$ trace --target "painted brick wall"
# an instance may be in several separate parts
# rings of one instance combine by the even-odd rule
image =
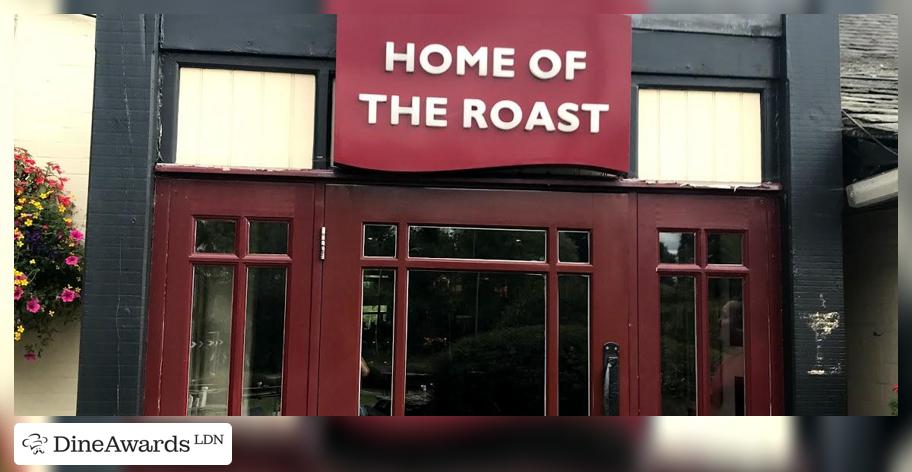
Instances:
[[[784,230],[786,234],[786,269],[782,280],[792,282],[785,290],[783,306],[793,308],[786,316],[785,333],[791,340],[785,354],[789,372],[786,381],[790,386],[787,397],[789,413],[803,415],[842,415],[846,413],[846,344],[843,295],[842,216],[844,197],[842,178],[838,30],[836,17],[832,15],[787,15],[785,22],[785,63],[788,82],[788,143],[792,149],[786,153],[783,172],[787,192]]]
[[[150,187],[153,153],[150,146],[150,120],[154,104],[152,93],[156,71],[157,54],[153,54],[157,28],[154,16],[131,16],[121,17],[98,15],[96,26],[96,72],[89,186],[93,189],[89,199],[87,223],[87,274],[85,282],[77,413],[81,415],[134,415],[140,412],[141,400],[142,357],[144,346],[146,293],[149,250],[149,215],[152,207]]]
[[[72,194],[76,207],[74,222],[84,228],[87,200],[94,69],[95,18],[83,15],[17,15],[14,19],[13,66],[13,132],[15,145],[27,148],[40,165],[50,161],[60,164],[66,177],[70,179],[66,189]],[[58,328],[53,344],[45,350],[41,359],[34,362],[24,360],[24,345],[31,338],[28,332],[15,349],[15,413],[22,416],[46,415],[54,416],[75,414],[78,367],[80,325],[78,321]]]

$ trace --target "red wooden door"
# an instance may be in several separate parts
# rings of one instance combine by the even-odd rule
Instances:
[[[635,198],[625,194],[423,189],[326,185],[326,257],[323,274],[323,304],[321,324],[318,415],[393,414],[602,414],[604,376],[601,347],[610,342],[618,344],[622,361],[617,366],[618,412],[625,415],[636,411],[635,358],[637,343],[627,330],[635,308]]]
[[[769,415],[782,413],[782,344],[778,281],[779,268],[778,217],[775,201],[770,198],[666,195],[640,195],[638,206],[638,336],[640,340],[638,367],[640,380],[639,413],[644,415],[733,414]]]
[[[314,255],[314,229],[315,186],[308,184],[294,184],[158,179],[156,189],[152,274],[144,409],[147,415],[240,415],[307,415],[308,373],[312,371],[310,350],[312,282]]]

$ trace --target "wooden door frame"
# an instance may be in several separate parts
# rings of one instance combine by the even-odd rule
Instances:
[[[246,267],[280,265],[288,268],[283,348],[282,412],[288,415],[303,415],[309,412],[310,401],[312,349],[311,336],[314,320],[310,310],[313,305],[314,275],[319,269],[313,250],[315,233],[323,222],[314,215],[317,208],[322,208],[322,194],[315,185],[260,182],[236,182],[158,178],[156,183],[149,313],[143,414],[150,415],[186,415],[189,351],[190,314],[192,299],[192,268],[194,264],[230,264],[235,266],[228,414],[240,412],[243,367]],[[199,216],[232,218],[238,221],[235,243],[236,255],[196,254],[192,252],[194,218]],[[282,219],[289,222],[288,256],[248,255],[243,243],[248,231],[243,223],[248,219]],[[307,306],[308,310],[294,310],[294,306]]]
[[[705,338],[708,331],[708,308],[705,301],[708,279],[712,277],[740,277],[744,279],[745,403],[745,415],[783,414],[783,384],[781,316],[779,280],[780,270],[778,208],[774,199],[762,197],[728,197],[688,195],[640,195],[638,211],[638,295],[640,311],[639,335],[659,338],[659,277],[668,274],[689,274],[695,277],[697,357],[697,407],[699,412],[707,411],[709,379],[708,373],[709,351]],[[661,415],[661,358],[660,343],[643,343],[638,356],[641,385],[640,414]],[[691,231],[697,233],[696,264],[671,265],[658,263],[658,231]],[[744,267],[706,264],[706,233],[713,230],[743,232],[742,248]]]
[[[546,414],[557,414],[557,273],[590,273],[590,359],[601,359],[601,344],[611,341],[619,343],[626,358],[636,351],[635,340],[629,335],[630,319],[635,319],[634,286],[635,253],[629,245],[635,243],[635,195],[622,193],[604,194],[500,190],[496,191],[336,185],[328,185],[326,192],[327,247],[324,268],[323,328],[320,334],[321,358],[318,414],[353,415],[358,413],[358,359],[361,325],[359,304],[362,268],[394,268],[397,272],[394,336],[393,414],[404,413],[405,364],[405,346],[407,283],[403,278],[409,269],[421,268],[508,271],[521,270],[548,274],[546,329]],[[549,229],[548,260],[542,263],[435,260],[408,257],[407,236],[409,224],[527,228]],[[398,226],[397,259],[389,260],[361,257],[363,223],[390,223]],[[588,265],[557,263],[557,229],[591,229],[592,263]],[[636,388],[629,362],[622,362],[620,411],[630,412]],[[601,413],[602,362],[590,362],[590,412]],[[607,317],[607,309],[622,309],[623,316]],[[609,244],[619,236],[626,244]],[[350,372],[338,368],[350,364]]]

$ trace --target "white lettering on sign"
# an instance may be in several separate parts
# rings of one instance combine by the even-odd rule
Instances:
[[[489,107],[487,101],[477,98],[463,99],[461,124],[464,129],[488,129],[488,123],[498,130],[509,131],[521,127],[526,133],[536,131],[570,133],[577,132],[588,114],[588,132],[598,134],[601,129],[602,114],[611,111],[608,103],[585,103],[563,102],[553,109],[544,101],[536,101],[529,110],[524,110],[520,104],[507,98],[499,100]],[[403,45],[388,40],[385,45],[385,72],[396,73],[398,68],[410,74],[416,73],[416,65],[421,72],[431,75],[440,75],[451,73],[461,77],[470,74],[501,79],[515,78],[515,48],[482,46],[472,49],[464,45],[456,45],[455,51],[443,44],[431,43],[417,49],[415,43],[408,42]],[[398,95],[359,93],[358,100],[367,104],[367,123],[377,125],[383,104],[388,104],[389,125],[398,125],[403,117],[407,117],[411,126],[442,128],[449,126],[447,97],[425,97],[413,96],[404,99]],[[570,82],[586,69],[587,52],[579,50],[556,51],[551,49],[538,49],[530,55],[527,67],[529,74],[544,82],[560,77]]]

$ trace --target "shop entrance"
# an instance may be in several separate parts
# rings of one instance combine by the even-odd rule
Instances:
[[[417,189],[329,185],[326,191],[326,223],[328,239],[324,269],[323,324],[321,334],[321,373],[319,401],[319,414],[495,415],[602,414],[605,404],[622,414],[629,414],[635,391],[628,362],[615,362],[607,382],[616,394],[604,399],[603,345],[613,342],[621,359],[636,350],[628,329],[635,302],[633,208],[629,195],[542,192]]]
[[[145,395],[145,414],[182,415],[361,415],[610,415],[781,414],[782,379],[778,281],[779,262],[777,212],[773,198],[743,196],[450,189],[308,183],[157,180]]]

